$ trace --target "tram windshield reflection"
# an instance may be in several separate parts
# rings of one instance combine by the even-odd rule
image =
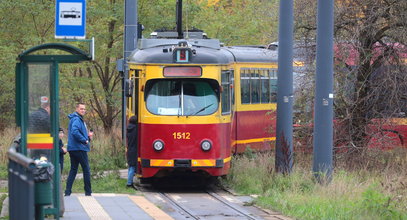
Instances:
[[[204,115],[210,115],[217,111],[219,104],[219,88],[218,83],[214,80],[204,79],[206,80],[186,79],[157,79],[151,80],[146,84],[146,93],[145,97],[147,109],[153,114],[158,115],[176,115],[181,116]]]

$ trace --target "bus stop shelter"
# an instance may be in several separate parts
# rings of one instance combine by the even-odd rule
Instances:
[[[92,60],[92,56],[80,49],[67,44],[55,43],[39,45],[27,50],[20,54],[17,59],[15,80],[16,84],[16,124],[20,129],[21,135],[18,145],[13,153],[22,158],[26,158],[25,162],[30,161],[31,168],[24,169],[28,172],[34,172],[35,184],[27,184],[26,187],[34,186],[34,190],[27,191],[29,194],[34,192],[34,195],[22,195],[19,191],[23,186],[20,184],[14,184],[10,175],[13,175],[9,168],[9,192],[10,204],[9,209],[10,219],[33,219],[32,213],[28,213],[26,217],[22,217],[22,204],[26,204],[35,208],[35,219],[43,219],[45,215],[53,215],[57,220],[64,212],[60,177],[59,150],[59,63],[77,63]],[[18,163],[18,160],[14,160],[9,156],[10,160],[9,165],[13,162]],[[46,174],[49,174],[49,179],[47,180]]]

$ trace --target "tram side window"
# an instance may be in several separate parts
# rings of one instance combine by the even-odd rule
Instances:
[[[242,104],[250,104],[250,75],[248,69],[241,69],[241,100]]]
[[[254,74],[251,75],[251,103],[254,104],[260,103],[260,75],[258,74],[258,70],[256,70],[255,69]]]
[[[222,114],[228,114],[230,113],[231,105],[231,87],[230,89],[231,81],[231,72],[229,71],[222,71],[221,76],[221,80],[222,90],[223,90],[221,95],[222,105]]]
[[[250,69],[248,68],[241,68],[241,94],[242,104],[250,104],[269,103],[276,102],[277,96],[277,72],[275,69],[257,68]]]
[[[277,71],[274,69],[269,69],[270,85],[271,98],[271,102],[277,102]]]
[[[234,79],[235,81],[234,76],[234,70],[231,70],[231,74],[230,79],[232,88],[231,86],[231,92],[232,106],[235,104],[235,95],[234,84],[235,86],[234,82],[235,84]]]
[[[270,71],[266,70],[262,69],[264,70],[261,70],[261,75],[260,73],[261,81],[261,103],[270,103],[270,85],[269,81],[270,81],[268,72]]]

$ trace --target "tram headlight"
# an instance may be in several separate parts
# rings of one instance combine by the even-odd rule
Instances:
[[[204,151],[209,151],[212,147],[212,143],[210,141],[206,140],[205,140],[201,142],[201,149]]]
[[[162,141],[158,140],[154,142],[153,145],[154,150],[159,151],[163,150],[164,146],[164,143]]]

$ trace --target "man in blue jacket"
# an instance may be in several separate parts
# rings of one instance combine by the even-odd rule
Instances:
[[[86,196],[91,196],[92,190],[91,191],[90,168],[87,154],[90,150],[90,146],[89,143],[93,135],[93,132],[88,132],[86,125],[83,119],[86,112],[86,106],[82,103],[78,103],[76,106],[76,111],[68,116],[70,120],[68,128],[68,140],[67,149],[69,153],[70,157],[71,165],[69,174],[66,185],[65,196],[69,196],[71,193],[72,186],[76,176],[78,169],[78,165],[80,164],[83,170],[84,188]]]

